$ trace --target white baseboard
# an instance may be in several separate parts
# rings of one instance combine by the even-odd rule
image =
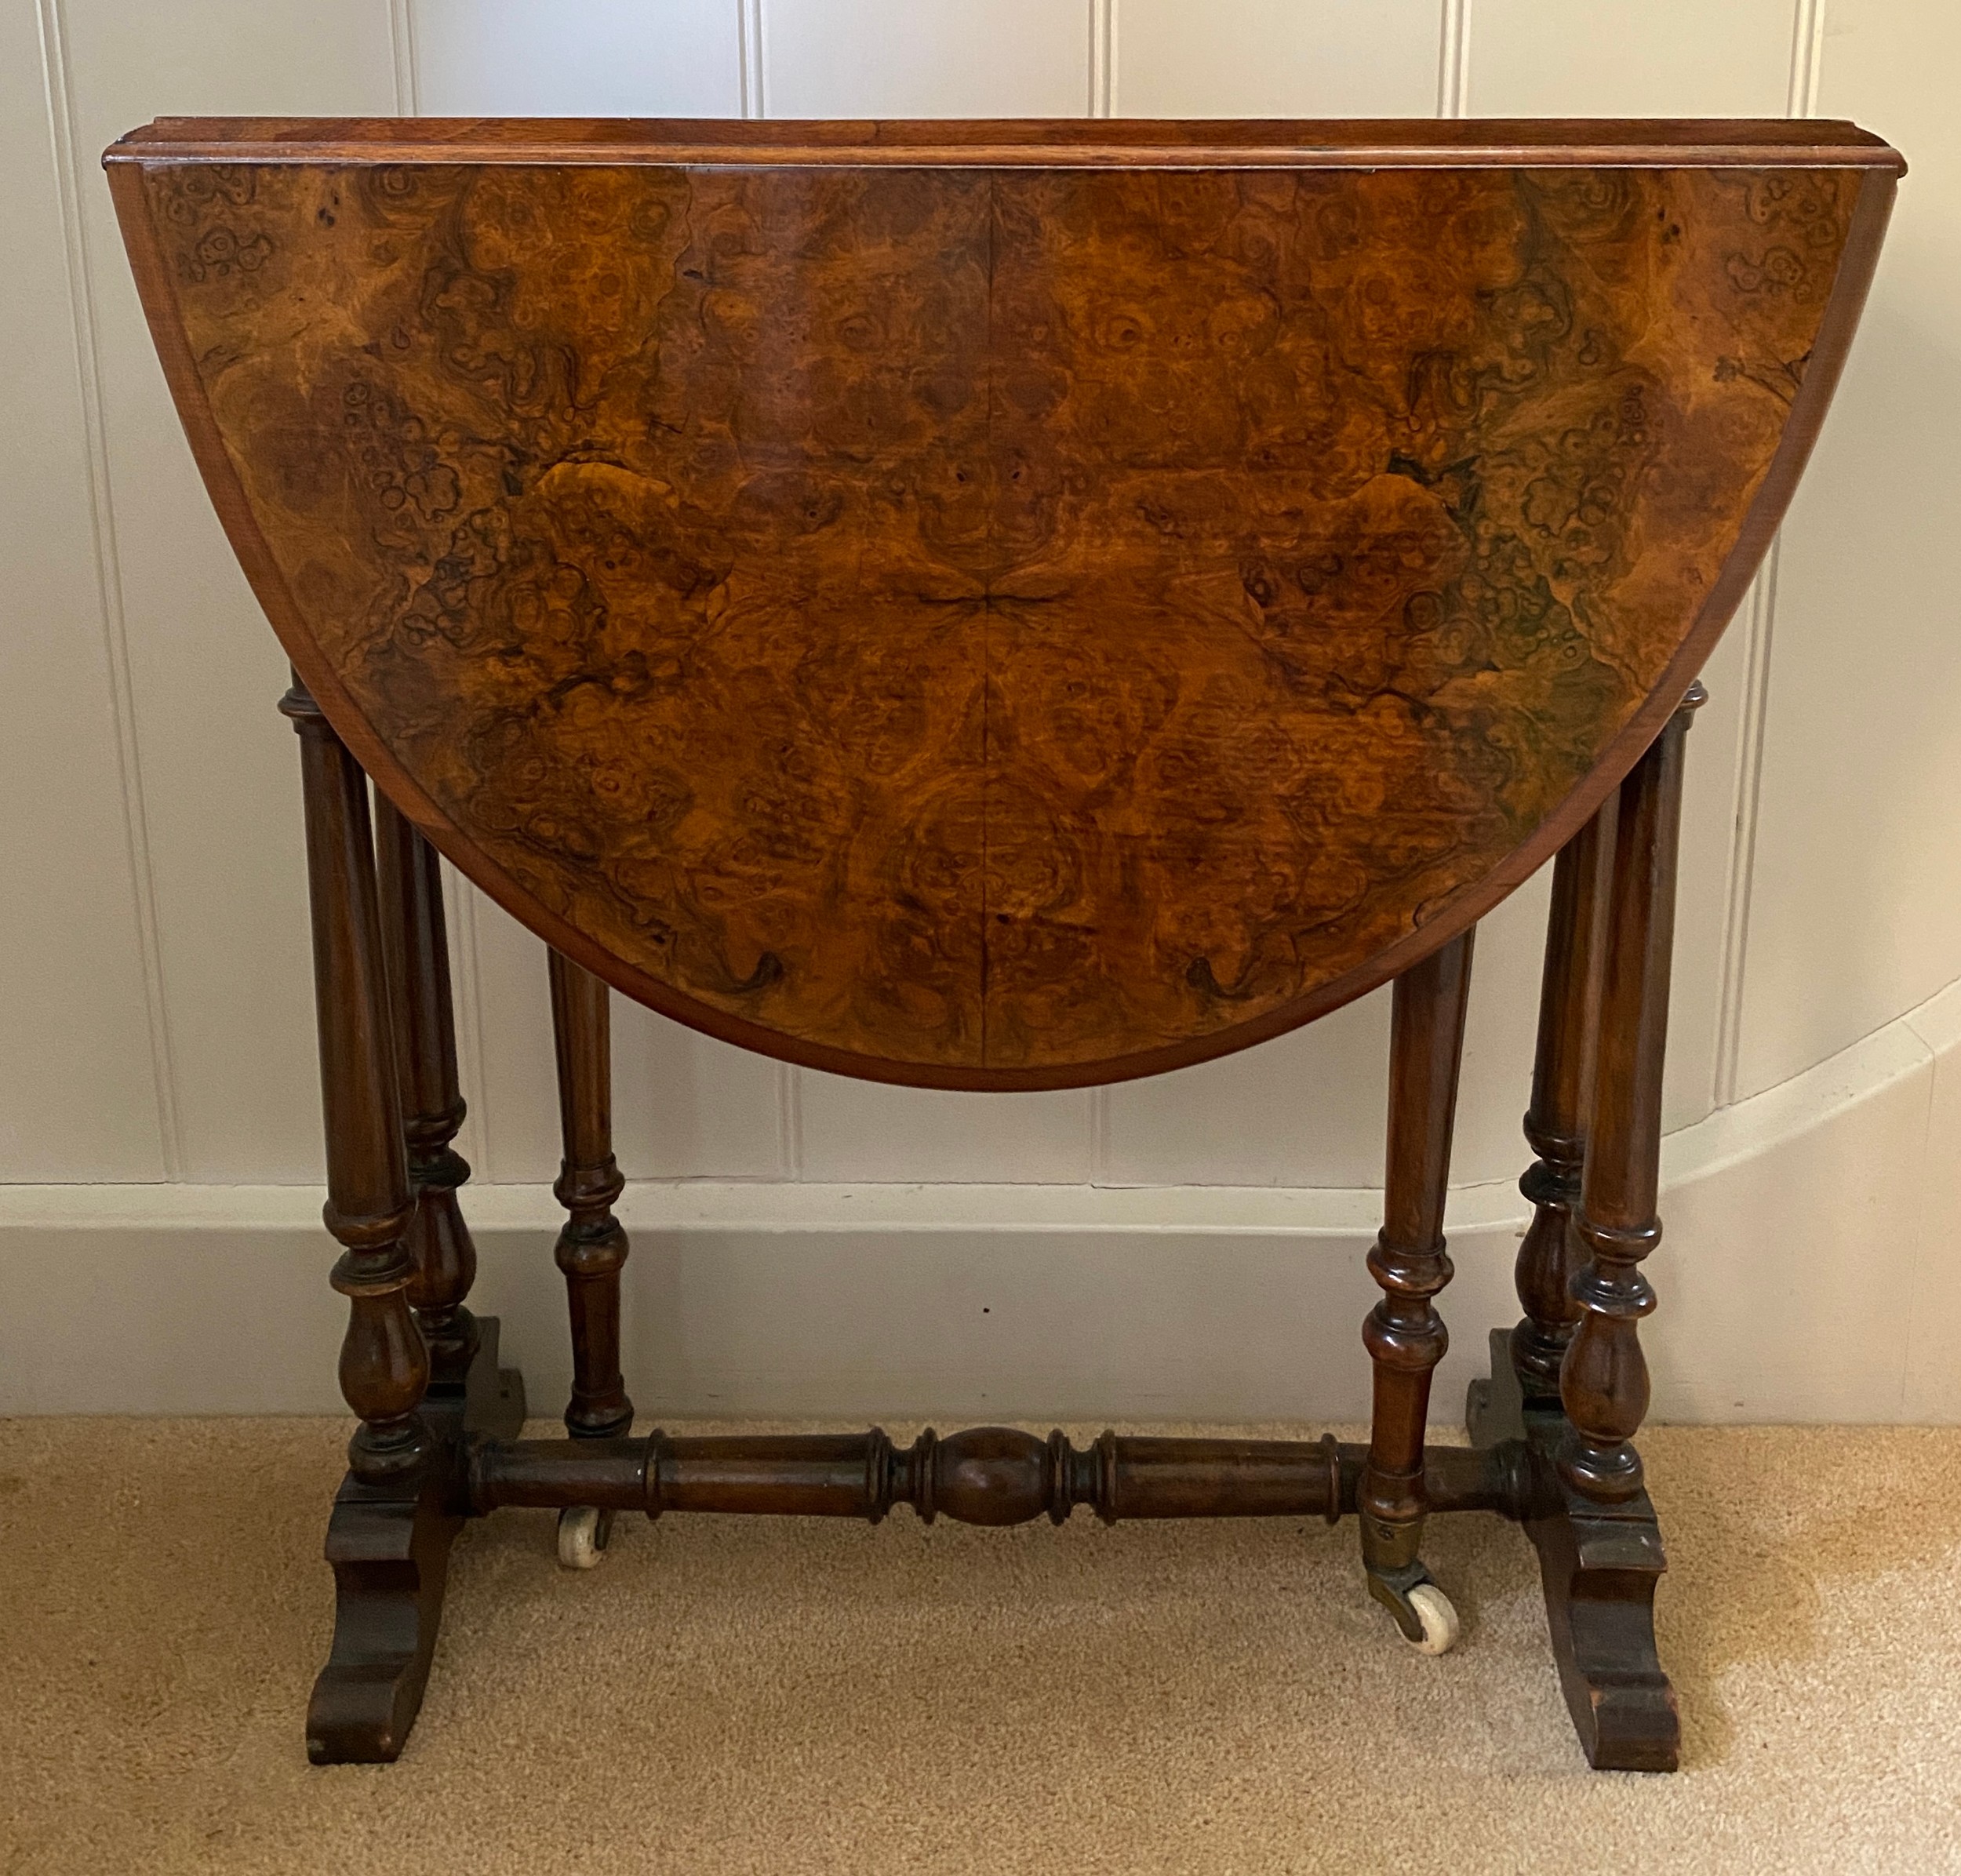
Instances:
[[[1377,1292],[1363,1267],[1380,1199],[1373,1191],[1009,1186],[842,1186],[687,1182],[629,1185],[619,1209],[634,1238],[624,1294],[628,1383],[644,1414],[1011,1420],[1360,1420],[1368,1410],[1368,1369],[1358,1329]],[[1961,1310],[1961,1261],[1950,1242],[1949,1167],[1961,1161],[1961,992],[1950,991],[1808,1073],[1671,1137],[1664,1153],[1666,1239],[1648,1266],[1662,1303],[1646,1329],[1657,1419],[1697,1421],[1961,1420],[1961,1359],[1912,1325]],[[0,1412],[339,1412],[333,1370],[343,1307],[329,1290],[318,1188],[177,1186],[0,1187]],[[464,1194],[482,1260],[475,1305],[504,1318],[505,1351],[524,1366],[536,1409],[549,1414],[567,1384],[562,1292],[550,1251],[559,1214],[544,1187],[484,1187]],[[1483,1369],[1486,1330],[1515,1319],[1510,1271],[1526,1209],[1509,1184],[1453,1191],[1449,1229],[1457,1278],[1441,1301],[1454,1343],[1435,1383],[1435,1417],[1456,1418],[1467,1381]]]

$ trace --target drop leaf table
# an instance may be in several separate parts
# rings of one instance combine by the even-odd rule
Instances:
[[[1582,1744],[1597,1766],[1672,1767],[1678,1721],[1650,1622],[1663,1551],[1634,1445],[1650,1392],[1636,1329],[1652,1307],[1661,1087],[1685,734],[1703,665],[1789,501],[1853,338],[1902,163],[1883,142],[1843,122],[871,123],[169,119],[129,134],[104,159],[151,330],[212,500],[296,674],[283,707],[300,739],[335,1271],[351,1311],[339,1373],[358,1425],[328,1533],[338,1623],[307,1722],[315,1760],[390,1760],[402,1750],[427,1678],[449,1550],[466,1520],[509,1504],[559,1508],[563,1560],[594,1562],[613,1514],[708,1511],[1016,1521],[1355,1514],[1365,1581],[1413,1644],[1442,1652],[1457,1620],[1421,1558],[1426,1514],[1480,1509],[1522,1522],[1538,1551],[1553,1649]],[[620,1366],[620,1176],[609,1137],[608,987],[708,1034],[797,1064],[922,1087],[999,1091],[1088,1086],[1199,1063],[1274,1037],[1394,980],[1385,1219],[1372,1252],[1373,1415],[1367,1445],[1051,1435],[637,1437]],[[439,854],[548,943],[565,1152],[558,1186],[576,1372],[564,1442],[523,1441],[523,1387],[473,1315]],[[1453,1119],[1475,922],[1545,861],[1555,865],[1517,1279],[1524,1314],[1472,1393],[1470,1448],[1426,1447]]]

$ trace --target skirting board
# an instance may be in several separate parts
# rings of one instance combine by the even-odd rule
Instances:
[[[642,1415],[1012,1420],[1359,1420],[1367,1414],[1370,1379],[1358,1330],[1377,1293],[1363,1266],[1380,1198],[1374,1191],[1009,1186],[860,1187],[690,1182],[630,1185],[620,1209],[634,1240],[624,1294],[627,1377]],[[1672,1136],[1664,1150],[1664,1241],[1648,1265],[1661,1303],[1646,1328],[1657,1419],[1697,1422],[1961,1420],[1961,1351],[1932,1328],[1961,1312],[1961,987],[1957,986],[1809,1072]],[[324,1281],[330,1256],[315,1187],[122,1186],[0,1187],[0,1414],[339,1412],[334,1366],[344,1308]],[[482,1265],[475,1302],[504,1318],[504,1343],[546,1412],[568,1381],[561,1285],[550,1252],[559,1213],[542,1187],[466,1188]],[[1490,1326],[1515,1319],[1510,1273],[1525,1211],[1512,1187],[1483,1185],[1454,1191],[1448,1230],[1457,1276],[1440,1301],[1455,1343],[1437,1378],[1433,1417],[1457,1420]]]

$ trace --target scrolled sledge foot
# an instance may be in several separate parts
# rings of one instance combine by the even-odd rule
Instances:
[[[315,1683],[306,1717],[307,1755],[316,1764],[389,1762],[398,1757],[424,1696],[443,1602],[449,1553],[464,1521],[444,1509],[442,1481],[425,1478],[413,1496],[397,1497],[349,1478],[337,1499],[326,1546],[337,1584],[336,1620],[331,1655]]]

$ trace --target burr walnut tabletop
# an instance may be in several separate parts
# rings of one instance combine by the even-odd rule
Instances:
[[[1011,1089],[1104,1082],[1223,1053],[1306,1021],[1437,951],[1552,854],[1594,813],[1673,712],[1753,572],[1811,444],[1869,279],[1899,159],[1843,124],[815,125],[165,121],[123,140],[108,163],[147,310],[207,482],[256,591],[312,696],[380,788],[461,869],[564,954],[668,1015],[752,1048],[831,1070],[933,1085]]]

